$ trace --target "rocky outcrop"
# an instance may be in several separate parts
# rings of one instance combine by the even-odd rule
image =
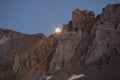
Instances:
[[[0,80],[15,80],[20,78],[24,73],[25,72],[27,71],[35,65],[36,65],[36,60],[35,62],[34,56],[35,56],[33,51],[34,51],[35,48],[37,43],[41,41],[41,39],[43,39],[46,37],[43,34],[29,35],[24,34],[9,30],[4,29],[0,29],[0,55],[1,59],[0,64]],[[10,76],[12,77],[9,77]]]
[[[72,26],[74,30],[79,30],[77,31],[81,30],[82,32],[86,31],[89,32],[90,30],[88,29],[90,29],[94,26],[95,20],[95,16],[94,12],[85,10],[86,11],[82,11],[78,9],[77,8],[74,12],[73,10],[72,17]]]
[[[58,38],[58,44],[56,50],[52,59],[50,63],[49,70],[50,75],[52,72],[52,74],[59,70],[63,67],[65,66],[63,65],[67,65],[70,60],[73,56],[77,54],[77,48],[81,45],[79,44],[81,40],[81,39],[88,35],[89,34],[91,29],[95,23],[95,17],[93,12],[91,11],[86,11],[88,10],[82,11],[78,9],[74,10],[76,11],[73,11],[72,17],[72,21],[71,21],[66,25],[64,25],[63,29],[63,33],[61,33],[61,34]]]
[[[119,66],[120,61],[119,60],[120,56],[119,52],[120,53],[120,33],[118,29],[120,24],[119,12],[120,8],[120,4],[114,4],[112,5],[107,5],[103,10],[102,14],[101,14],[97,17],[97,21],[90,33],[85,37],[80,40],[80,46],[76,48],[78,48],[77,54],[73,56],[69,64],[62,68],[62,70],[61,70],[55,74],[55,76],[50,80],[66,80],[71,76],[74,74],[85,74],[84,80],[119,80],[120,78],[120,74],[119,70],[120,64]],[[80,79],[78,80],[82,80],[84,78]],[[114,73],[116,74],[113,74]]]
[[[72,56],[76,54],[76,49],[81,38],[81,36],[79,33],[78,36],[76,32],[68,32],[66,33],[61,35],[59,39],[58,37],[58,44],[56,48],[55,52],[49,66],[49,70],[48,73],[51,74],[52,74],[61,69],[63,68],[61,67],[64,67],[69,61],[72,57]]]
[[[91,64],[91,70],[87,69],[89,70],[87,74],[86,75],[86,79],[89,78],[89,80],[94,80],[92,79],[98,80],[102,80],[100,79],[105,80],[118,80],[120,79],[119,75],[120,75],[119,69],[120,65],[119,66],[120,61],[119,60],[120,56],[119,52],[120,54],[120,41],[119,43],[120,39],[120,33],[118,29],[120,24],[120,17],[119,19],[120,15],[119,16],[120,12],[120,4],[116,4],[114,5],[108,5],[104,8],[102,13],[98,19],[97,18],[96,31],[96,36],[92,45],[89,49],[87,54],[90,54],[88,58],[85,62],[86,64],[90,66]],[[92,78],[90,74],[91,74],[95,76],[93,77],[92,75]],[[114,73],[116,74],[113,74]]]
[[[68,24],[63,26],[63,31],[66,31],[64,32],[69,31],[82,32],[80,34],[84,36],[85,35],[89,33],[90,33],[91,29],[94,25],[96,21],[94,12],[92,11],[86,11],[88,10],[82,11],[78,9],[77,9],[73,11],[72,15],[72,19]]]
[[[106,55],[112,53],[111,51],[113,51],[116,47],[116,49],[119,48],[120,43],[119,45],[120,38],[118,30],[118,28],[120,24],[120,17],[119,19],[120,15],[119,17],[120,11],[120,5],[116,4],[117,5],[108,5],[104,8],[102,13],[98,19],[97,18],[96,31],[96,35],[95,40],[93,44],[93,47],[95,47],[94,51],[90,53],[95,54],[97,53],[98,56],[95,57],[94,55],[93,61],[96,61],[96,59],[100,59],[98,58],[104,55]],[[87,60],[91,62],[93,60]]]
[[[52,35],[47,38],[42,40],[40,44],[39,43],[39,47],[37,47],[37,51],[38,49],[40,54],[40,59],[38,64],[25,74],[21,79],[22,80],[46,80],[46,74],[48,73],[46,73],[49,67],[48,65],[49,65],[52,58],[55,52],[57,46],[58,40],[55,36],[56,35]]]

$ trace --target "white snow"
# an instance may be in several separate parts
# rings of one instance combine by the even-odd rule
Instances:
[[[72,80],[77,79],[85,76],[83,75],[85,74],[78,74],[80,75],[75,75],[71,76],[68,80]]]
[[[47,76],[47,80],[51,79],[53,76]]]

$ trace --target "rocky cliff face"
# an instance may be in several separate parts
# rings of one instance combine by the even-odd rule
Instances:
[[[120,20],[119,16],[120,8],[120,4],[115,4],[117,5],[107,5],[103,10],[102,14],[98,15],[96,19],[98,19],[97,20],[92,29],[91,31],[90,29],[90,34],[86,35],[85,37],[81,39],[78,47],[77,48],[77,54],[73,56],[68,66],[63,67],[63,69],[56,73],[54,77],[50,80],[66,80],[71,76],[74,74],[85,74],[85,77],[83,78],[77,79],[80,80],[115,80],[119,80],[120,78],[120,74],[119,70],[120,64],[119,66],[120,61],[119,60],[120,56],[119,52],[120,54],[119,48],[120,50],[120,34],[119,30]],[[112,74],[115,73],[117,74]]]
[[[82,11],[78,9],[74,10],[76,11],[73,11],[72,17],[72,21],[70,21],[70,23],[64,26],[63,30],[63,34],[62,32],[61,34],[58,38],[58,44],[56,50],[56,52],[55,52],[50,64],[49,69],[50,67],[50,72],[54,73],[55,72],[59,70],[66,65],[67,65],[72,57],[77,54],[77,48],[81,45],[79,44],[82,39],[83,38],[89,34],[91,29],[95,23],[95,20],[94,13],[90,11]],[[88,24],[85,23],[88,22]]]
[[[108,5],[104,8],[102,13],[95,18],[94,12],[85,10],[86,11],[82,11],[78,9],[77,9],[72,13],[72,17],[71,21],[67,24],[63,26],[63,30],[60,34],[54,33],[56,34],[51,35],[47,38],[42,34],[31,35],[27,35],[8,30],[5,30],[1,29],[0,32],[0,55],[1,53],[0,60],[0,79],[3,80],[47,80],[47,76],[49,75],[53,75],[53,77],[49,80],[68,80],[68,78],[75,74],[84,74],[85,76],[76,80],[119,80],[120,78],[120,67],[120,41],[120,8],[120,4],[112,4]]]
[[[35,48],[37,43],[41,41],[41,40],[45,38],[45,36],[43,34],[29,35],[24,34],[9,30],[0,29],[0,59],[1,57],[0,64],[0,80],[2,79],[3,80],[9,80],[16,79],[20,77],[27,71],[31,68],[36,65],[36,63],[34,51]]]
[[[119,62],[120,54],[120,33],[119,29],[120,21],[120,5],[118,4],[114,5],[108,5],[104,8],[102,13],[99,17],[98,19],[97,17],[96,30],[96,35],[93,43],[91,47],[91,48],[88,49],[88,54],[90,54],[88,59],[85,62],[88,66],[90,63],[91,67],[92,65],[91,70],[89,70],[86,76],[88,75],[88,78],[91,80],[93,79],[98,80],[118,80],[120,79],[119,75],[120,75],[119,69],[120,65],[119,66],[120,60]],[[93,73],[94,75],[94,77],[90,77],[92,76]],[[117,74],[112,74],[115,73]]]

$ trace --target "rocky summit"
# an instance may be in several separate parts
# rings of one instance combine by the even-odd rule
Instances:
[[[77,9],[72,12],[72,17],[68,24],[64,24],[63,27],[62,32],[53,34],[52,33],[49,37],[45,37],[43,33],[37,34],[29,35],[10,30],[4,29],[0,29],[0,80],[120,80],[120,4],[110,4],[103,8],[102,13],[101,13],[95,17],[94,11],[90,11]]]

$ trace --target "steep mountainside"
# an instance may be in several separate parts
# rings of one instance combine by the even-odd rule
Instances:
[[[48,80],[46,76],[52,76],[50,80],[68,80],[71,76],[81,74],[85,75],[81,78],[74,79],[77,80],[120,80],[120,4],[108,4],[103,10],[101,14],[99,14],[95,19],[95,15],[94,12],[85,10],[83,11],[76,9],[72,14],[72,18],[69,22],[68,24],[64,25],[61,33],[57,33],[53,34],[46,38],[43,34],[28,35],[8,30],[0,29],[0,80]]]
[[[42,34],[28,35],[24,34],[9,30],[0,29],[0,73],[1,77],[0,75],[0,80],[2,79],[3,80],[9,80],[9,79],[11,80],[18,78],[22,75],[23,75],[24,72],[29,71],[27,70],[33,67],[33,66],[37,64],[36,59],[33,59],[37,56],[34,54],[34,50],[36,46],[37,48],[36,44],[41,41],[41,40],[45,38],[46,37]]]
[[[66,80],[71,76],[74,74],[83,74],[85,75],[84,78],[78,79],[79,80],[115,80],[119,80],[120,78],[120,74],[119,70],[120,64],[120,14],[120,4],[115,4],[117,5],[107,5],[103,10],[102,14],[101,14],[97,16],[97,20],[90,34],[86,35],[85,37],[80,40],[79,47],[77,47],[77,54],[73,56],[70,62],[70,64],[64,67],[63,68],[62,70],[56,73],[56,75],[50,80]]]

